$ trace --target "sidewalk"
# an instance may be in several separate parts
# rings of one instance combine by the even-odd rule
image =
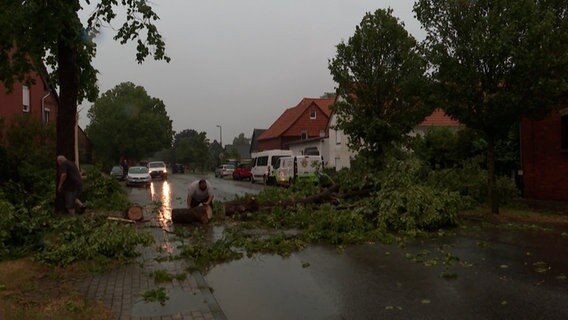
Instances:
[[[155,242],[152,246],[140,249],[142,254],[134,263],[119,267],[103,274],[95,274],[79,284],[79,288],[89,300],[99,300],[115,314],[115,319],[142,320],[166,320],[183,319],[208,320],[217,319],[222,320],[226,318],[200,271],[188,271],[188,263],[183,260],[162,261],[164,257],[177,255],[177,247],[178,243],[172,242],[173,235],[169,234],[161,228],[159,217],[149,209],[145,208],[144,216],[151,221],[138,224],[138,228],[153,235]],[[174,275],[185,274],[186,278],[180,281],[175,279],[170,282],[156,283],[149,274],[157,270],[162,270]],[[158,302],[146,302],[143,297],[143,293],[163,287],[168,297],[163,306]]]

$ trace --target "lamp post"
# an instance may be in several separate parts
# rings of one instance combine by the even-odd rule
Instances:
[[[216,125],[216,127],[218,127],[220,131],[220,144],[222,149],[224,150],[222,142],[222,126],[220,125]]]

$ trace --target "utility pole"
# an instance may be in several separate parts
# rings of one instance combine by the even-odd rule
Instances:
[[[221,125],[217,125],[215,126],[219,127],[220,131],[220,144],[222,149],[224,150],[223,144],[222,141],[222,127]]]

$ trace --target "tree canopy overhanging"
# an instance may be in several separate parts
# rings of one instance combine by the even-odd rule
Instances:
[[[76,120],[77,103],[85,99],[93,102],[99,93],[96,82],[97,70],[91,65],[96,52],[96,44],[91,40],[99,31],[118,19],[123,18],[114,38],[122,44],[135,41],[137,50],[136,59],[141,64],[149,55],[158,60],[171,60],[165,53],[165,44],[154,23],[159,19],[147,0],[125,0],[120,2],[113,0],[101,0],[97,1],[85,0],[52,1],[34,0],[26,1],[0,0],[0,79],[9,90],[17,81],[23,82],[31,80],[31,73],[36,72],[50,79],[50,83],[59,89],[59,106],[57,122],[57,153],[73,159],[74,136],[73,132]],[[94,6],[86,22],[80,20],[79,12],[86,6]],[[125,8],[126,17],[119,17],[116,12],[119,7]]]
[[[427,34],[424,44],[426,57],[429,62],[438,103],[448,114],[479,133],[487,142],[487,161],[490,198],[493,213],[499,212],[495,188],[495,146],[499,140],[505,138],[513,126],[524,117],[535,118],[542,117],[554,106],[568,97],[568,2],[563,0],[419,0],[413,9]]]

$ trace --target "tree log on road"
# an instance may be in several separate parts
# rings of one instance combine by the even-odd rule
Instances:
[[[172,223],[198,223],[207,224],[212,216],[212,207],[207,205],[203,205],[205,206],[200,206],[192,208],[176,208],[172,209]]]
[[[143,207],[139,205],[131,205],[124,213],[124,218],[134,221],[142,221],[144,217],[143,216]]]
[[[339,185],[334,185],[314,195],[299,199],[291,198],[278,201],[271,201],[259,202],[255,197],[234,200],[224,203],[225,216],[231,216],[238,213],[255,212],[261,209],[269,209],[275,207],[280,207],[284,208],[291,207],[301,204],[312,204],[333,203],[337,203],[339,199],[344,199],[361,196],[367,196],[371,193],[371,189],[366,189],[342,194],[338,193],[339,189]]]

